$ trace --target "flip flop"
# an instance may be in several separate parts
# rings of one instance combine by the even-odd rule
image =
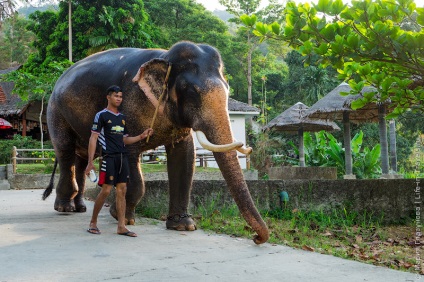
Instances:
[[[137,234],[136,233],[131,231],[126,231],[128,232],[118,233],[117,234],[125,236],[133,237],[137,237]]]
[[[90,228],[86,230],[88,231],[87,232],[91,233],[92,234],[100,235],[101,233],[99,229],[97,228]]]

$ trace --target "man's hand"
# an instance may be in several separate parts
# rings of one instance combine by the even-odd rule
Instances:
[[[89,162],[87,165],[87,166],[85,170],[85,174],[88,176],[91,170],[95,170],[95,166],[94,166],[93,162]]]
[[[153,129],[151,128],[147,128],[149,129],[146,129],[143,133],[138,136],[140,136],[140,140],[142,140],[153,134]]]

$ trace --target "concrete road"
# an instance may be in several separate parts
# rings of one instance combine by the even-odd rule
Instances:
[[[93,206],[93,202],[87,202],[88,212],[80,214],[76,213],[58,213],[53,210],[54,193],[45,201],[41,200],[42,190],[0,190],[0,281],[193,281],[327,281],[347,282],[352,281],[418,281],[418,277],[412,274],[320,254],[270,244],[256,245],[250,240],[212,234],[199,230],[194,232],[178,232],[165,230],[165,223],[142,218],[137,225],[131,227],[140,237],[134,238],[116,235],[116,221],[109,216],[108,209],[104,207],[98,220],[102,235],[93,235],[86,232]]]

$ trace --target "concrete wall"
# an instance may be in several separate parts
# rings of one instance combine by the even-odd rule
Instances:
[[[270,167],[268,171],[268,175],[270,180],[287,179],[337,179],[337,167],[303,167],[285,166],[283,167]]]
[[[267,180],[247,181],[251,195],[259,210],[279,208],[279,193],[286,190],[290,198],[286,208],[304,210],[321,210],[328,212],[335,208],[346,207],[361,214],[372,215],[387,223],[394,223],[415,217],[416,205],[415,193],[416,183],[414,179],[397,179],[393,180],[383,179],[373,180]],[[228,191],[225,181],[214,180],[216,181],[194,181],[189,213],[201,206],[206,207],[211,206],[217,209],[221,207],[235,204]],[[146,181],[146,193],[139,206],[145,210],[153,209],[166,216],[168,208],[168,182],[161,180],[155,181]],[[88,189],[86,195],[91,198],[95,198],[100,189]]]
[[[415,193],[416,183],[414,179],[397,179],[393,180],[383,179],[374,180],[267,180],[247,181],[252,198],[259,209],[269,209],[279,207],[279,195],[280,191],[286,191],[289,196],[288,208],[292,209],[296,208],[302,210],[318,210],[331,211],[334,207],[349,206],[363,216],[365,212],[380,218],[385,222],[397,222],[415,216]],[[228,191],[225,181],[194,181],[191,199],[191,209],[196,208],[201,205],[208,205],[212,203],[218,207],[234,202]],[[153,203],[164,207],[165,213],[168,205],[168,181],[146,181],[146,193],[140,205],[149,206]]]

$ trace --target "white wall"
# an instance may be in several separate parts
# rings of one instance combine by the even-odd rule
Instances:
[[[230,111],[230,118],[231,126],[233,133],[233,137],[238,141],[243,142],[244,145],[246,145],[246,140],[245,123],[246,113],[239,113],[235,112],[231,113]],[[202,148],[202,149],[196,151],[198,155],[203,153],[212,154],[212,152],[208,150],[203,149],[201,146],[197,140],[195,133],[193,132],[194,139],[196,148]],[[239,152],[237,152],[239,157],[239,162],[242,169],[246,169],[246,160],[245,156]],[[208,167],[213,167],[218,168],[217,162],[208,159],[207,164]],[[240,156],[244,156],[242,159]],[[199,165],[198,161],[196,165]]]

